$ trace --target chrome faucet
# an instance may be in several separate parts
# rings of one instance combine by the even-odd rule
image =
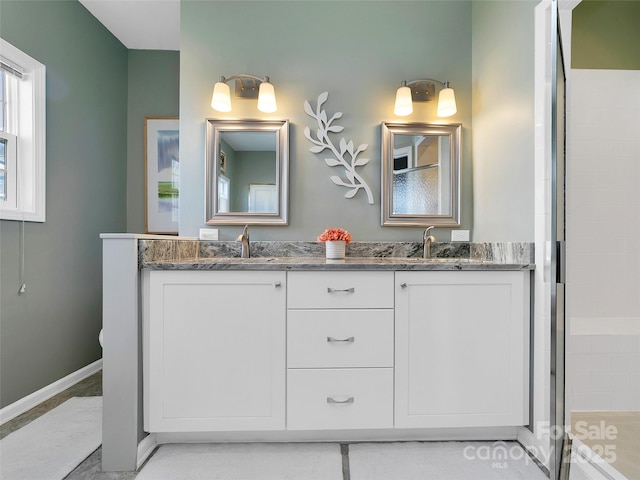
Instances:
[[[245,225],[242,234],[238,236],[237,241],[242,242],[242,246],[241,257],[244,258],[250,258],[250,249],[249,236],[248,225]]]
[[[430,232],[435,226],[431,226],[426,228],[423,235],[423,259],[431,259],[431,247],[432,243],[436,242],[436,238],[432,235],[431,236]]]

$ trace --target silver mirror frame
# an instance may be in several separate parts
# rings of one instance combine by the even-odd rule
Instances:
[[[289,179],[289,120],[222,120],[208,118],[206,123],[205,180],[205,223],[211,225],[288,225],[289,191],[288,187]],[[220,134],[225,131],[232,132],[274,132],[276,136],[276,180],[278,188],[278,208],[276,213],[219,212],[218,199],[218,168],[220,151],[217,147],[220,143]]]
[[[420,123],[395,123],[383,122],[381,128],[381,176],[382,180],[381,197],[381,226],[421,226],[456,227],[460,226],[460,197],[461,139],[461,124],[445,124],[439,125]],[[446,215],[393,214],[393,158],[394,138],[395,134],[410,135],[434,135],[448,137],[450,142],[451,192],[451,214]]]

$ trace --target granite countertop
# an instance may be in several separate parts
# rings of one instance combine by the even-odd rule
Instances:
[[[240,258],[238,242],[210,242],[182,240],[139,240],[139,267],[151,270],[347,270],[432,271],[529,270],[534,269],[533,254],[533,245],[520,243],[473,244],[469,243],[434,243],[432,259],[422,259],[422,245],[418,242],[355,242],[347,246],[347,254],[345,260],[327,260],[324,255],[324,244],[316,242],[251,242],[251,258]]]
[[[343,260],[328,260],[323,257],[262,257],[242,258],[217,257],[194,260],[183,260],[172,262],[147,262],[143,268],[154,270],[385,270],[420,271],[439,270],[443,271],[460,270],[529,270],[534,267],[530,264],[495,263],[495,261],[455,258],[424,259],[420,258],[385,257],[348,257]]]

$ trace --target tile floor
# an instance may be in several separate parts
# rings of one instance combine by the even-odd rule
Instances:
[[[4,438],[8,434],[18,429],[74,396],[91,396],[102,395],[102,371],[95,374],[25,413],[6,423],[0,427],[0,438]],[[101,472],[101,448],[99,448],[94,452],[63,480],[135,480],[137,472]],[[351,480],[349,452],[349,445],[341,444],[343,480]]]

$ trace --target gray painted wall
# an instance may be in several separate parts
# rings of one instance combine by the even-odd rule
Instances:
[[[265,151],[242,151],[236,153],[236,162],[239,168],[232,178],[232,186],[235,186],[235,194],[231,193],[235,203],[232,207],[232,211],[239,211],[244,212],[249,211],[249,184],[276,184],[276,157],[275,152]]]
[[[421,228],[380,227],[380,125],[382,121],[436,122],[435,104],[416,104],[413,115],[401,119],[392,115],[395,92],[401,81],[427,77],[450,81],[456,92],[459,113],[446,121],[463,123],[463,228],[471,228],[473,211],[471,182],[471,1],[392,2],[364,1],[327,2],[323,1],[181,2],[180,114],[181,122],[181,205],[180,234],[197,235],[199,228],[204,226],[204,166],[205,118],[285,118],[290,120],[290,219],[288,227],[251,227],[251,239],[313,240],[328,226],[348,228],[356,240],[419,240]],[[329,99],[325,106],[328,113],[344,112],[340,124],[346,128],[336,137],[370,145],[363,156],[372,160],[360,170],[374,192],[375,204],[370,206],[362,192],[352,199],[344,199],[345,189],[334,186],[329,177],[338,173],[338,169],[328,167],[320,157],[309,152],[310,143],[303,136],[304,126],[313,126],[312,119],[302,111],[305,99],[315,104],[317,95],[329,91]],[[265,115],[257,110],[255,100],[232,100],[233,111],[228,114],[213,111],[210,106],[213,85],[221,75],[230,76],[240,73],[270,76],[278,97],[278,113]],[[222,227],[220,239],[234,239],[241,229],[237,227]],[[449,239],[449,231],[441,229],[435,233],[441,239]]]
[[[144,203],[145,199],[144,144],[144,117],[179,117],[179,52],[169,51],[129,50],[128,59],[128,97],[127,106],[128,110],[127,145],[127,232],[140,233],[145,231],[145,214]]]
[[[46,223],[26,223],[24,242],[27,293],[19,296],[20,222],[0,220],[0,408],[5,406],[99,359],[102,354],[97,338],[101,325],[101,232],[122,231],[126,228],[126,180],[127,50],[77,1],[4,1],[0,2],[0,31],[3,38],[47,66],[47,121],[47,188]]]
[[[472,241],[534,241],[534,8],[538,1],[473,1],[472,21],[473,57],[473,217],[474,227]]]

